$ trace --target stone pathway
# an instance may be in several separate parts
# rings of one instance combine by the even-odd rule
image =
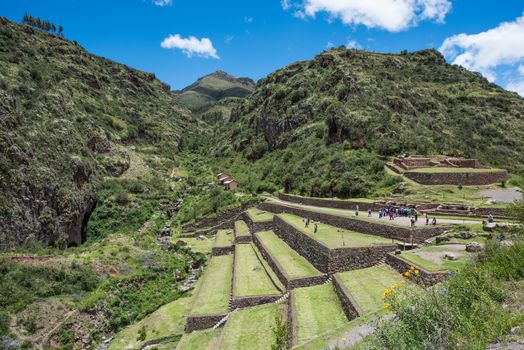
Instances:
[[[266,197],[270,203],[272,202],[278,204],[299,208],[307,209],[328,214],[331,213],[337,213],[354,216],[354,211],[343,209],[320,207],[308,205],[304,205],[288,202],[272,197]],[[411,225],[410,219],[406,217],[398,217],[391,221],[387,218],[379,219],[377,211],[372,213],[373,222],[393,223],[398,225],[407,226]],[[437,224],[456,224],[465,225],[482,224],[482,220],[478,220],[442,219],[437,217]],[[414,225],[417,227],[422,227],[426,226],[424,216],[420,215],[418,222]],[[367,219],[367,211],[362,211],[359,214],[359,218]]]
[[[373,333],[376,329],[380,320],[384,320],[385,321],[389,319],[394,316],[389,314],[383,317],[352,328],[342,335],[338,337],[338,339],[331,342],[326,349],[330,350],[341,349],[346,349],[358,343],[365,337]]]
[[[523,195],[520,189],[515,187],[516,188],[503,189],[499,189],[487,190],[480,192],[481,195],[487,197],[491,200],[494,200],[498,202],[507,203],[511,203],[515,201],[523,200]]]

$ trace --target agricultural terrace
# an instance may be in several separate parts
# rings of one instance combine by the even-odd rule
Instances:
[[[235,297],[239,297],[265,295],[276,295],[281,293],[279,291],[275,286],[266,271],[259,258],[261,255],[257,256],[252,244],[237,244],[235,247],[235,283],[233,293]]]
[[[488,168],[462,168],[440,167],[431,167],[429,168],[418,168],[409,170],[409,172],[426,173],[475,173],[496,172],[502,172],[506,171],[502,169]]]
[[[211,254],[212,245],[214,244],[214,240],[204,236],[201,237],[195,238],[183,238],[182,241],[186,242],[188,247],[194,252],[201,253],[207,255]]]
[[[251,207],[253,208],[249,208],[246,212],[250,219],[254,222],[264,222],[271,221],[273,218],[273,213],[268,212],[260,210],[255,207]]]
[[[217,346],[222,329],[218,328],[216,329],[211,329],[199,331],[195,331],[191,333],[184,335],[177,346],[175,350],[193,350],[197,349],[208,350],[214,350]]]
[[[445,271],[443,270],[457,271],[475,255],[476,253],[466,252],[465,245],[459,244],[448,244],[450,245],[427,246],[414,250],[400,253],[399,257],[421,268],[430,272]],[[446,258],[446,254],[452,254],[456,260],[450,260]]]
[[[234,225],[235,227],[235,235],[238,236],[250,236],[250,232],[248,227],[246,223],[244,221],[240,220],[238,221],[236,221]]]
[[[228,311],[231,289],[232,277],[233,259],[233,255],[223,255],[221,256],[215,256],[211,258],[203,277],[197,289],[196,294],[191,311],[191,315],[206,315],[227,313]]]
[[[383,307],[382,294],[384,290],[390,287],[395,283],[399,284],[403,279],[401,275],[387,265],[378,265],[372,267],[344,272],[335,274],[353,297],[357,304],[365,314],[371,313],[379,310]]]
[[[161,307],[151,314],[140,321],[126,328],[118,333],[110,344],[107,350],[132,349],[141,348],[142,344],[147,341],[175,335],[182,335],[184,332],[185,320],[185,316],[189,310],[192,298],[190,295],[176,300]],[[141,329],[145,329],[146,333],[146,337],[141,340],[137,340],[137,335]]]
[[[392,240],[387,238],[341,229],[333,226],[321,223],[317,223],[318,229],[316,233],[314,231],[314,224],[312,221],[307,228],[305,227],[303,218],[298,216],[286,213],[278,215],[278,216],[298,230],[310,236],[324,244],[330,248],[338,248],[347,247],[351,248],[362,247],[369,247],[393,244]]]
[[[334,290],[333,283],[303,288],[294,289],[292,292],[296,315],[297,344],[299,345],[332,330],[345,325],[349,323],[345,315],[337,295]]]
[[[231,230],[218,230],[216,236],[214,247],[220,248],[221,247],[225,247],[232,246],[233,244],[234,238],[233,231]]]
[[[282,315],[286,305],[271,304],[244,309],[231,314],[223,330],[219,348],[221,350],[239,349],[246,350],[263,350],[270,349],[275,340],[275,336],[272,330],[276,318],[280,315]]]
[[[275,261],[277,261],[288,277],[292,278],[299,278],[323,275],[316,268],[283,241],[272,231],[263,231],[255,234],[265,248]]]

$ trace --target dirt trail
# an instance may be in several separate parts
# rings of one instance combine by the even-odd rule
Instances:
[[[77,310],[72,310],[65,314],[63,319],[57,322],[51,326],[52,328],[44,333],[38,336],[34,335],[30,336],[21,334],[18,330],[16,326],[17,324],[17,320],[14,316],[11,326],[11,330],[17,337],[23,341],[29,341],[33,343],[37,350],[44,350],[45,346],[49,340],[49,339],[67,320],[78,312]]]
[[[330,213],[338,213],[346,215],[353,216],[354,211],[342,209],[331,208],[312,206],[310,205],[298,204],[281,200],[273,197],[265,197],[270,202],[288,206],[312,210],[313,211],[323,212],[328,214]],[[465,225],[482,224],[482,220],[474,220],[446,219],[437,217],[438,223],[441,224],[458,224]],[[406,217],[398,217],[392,222],[397,225],[408,226],[412,225],[411,224],[410,219]],[[372,212],[372,217],[373,221],[378,222],[390,223],[387,218],[382,219],[378,219],[378,212]],[[419,220],[415,227],[421,227],[425,226],[425,222],[423,217],[419,215]],[[366,220],[367,212],[361,211],[359,216]]]

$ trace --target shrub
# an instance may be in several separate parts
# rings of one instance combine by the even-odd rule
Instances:
[[[289,349],[289,345],[291,342],[291,328],[289,322],[283,321],[281,316],[276,316],[275,323],[272,329],[275,339],[274,343],[271,346],[271,350],[285,350]]]
[[[455,276],[442,284],[422,291],[411,288],[400,288],[388,291],[384,296],[385,306],[395,314],[394,318],[379,327],[366,347],[370,349],[485,349],[488,344],[508,332],[515,325],[524,321],[524,317],[520,314],[515,313],[502,305],[507,297],[506,281],[524,279],[524,240],[518,238],[511,247],[505,246],[493,241],[487,245],[485,252],[480,255],[477,262],[466,266]]]

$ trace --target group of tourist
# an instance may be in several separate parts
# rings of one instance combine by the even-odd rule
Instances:
[[[380,219],[385,218],[389,218],[389,220],[394,220],[398,217],[405,217],[410,219],[411,227],[414,227],[418,221],[419,217],[419,213],[415,208],[407,207],[397,207],[389,206],[380,208],[378,214]],[[425,214],[426,225],[436,225],[437,221],[436,217],[432,217],[431,221],[427,214]],[[372,217],[372,209],[368,209],[367,214],[368,217]],[[356,206],[355,216],[359,215],[359,205]]]

